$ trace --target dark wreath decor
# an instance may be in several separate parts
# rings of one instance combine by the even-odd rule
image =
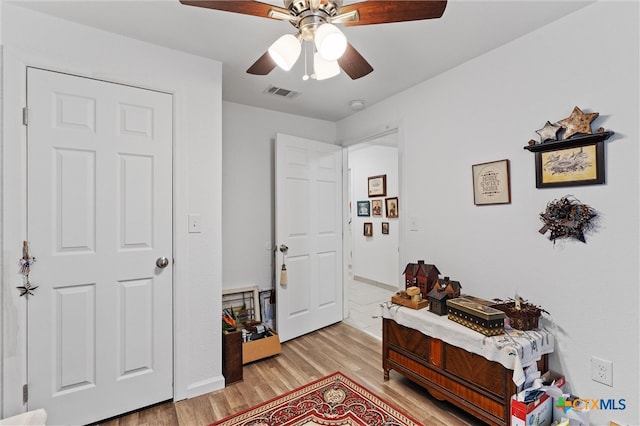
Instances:
[[[563,198],[549,202],[545,211],[539,215],[544,225],[539,231],[542,235],[550,230],[550,235],[549,239],[553,241],[560,238],[574,238],[586,244],[584,233],[594,229],[594,219],[597,215],[596,211],[588,205],[580,203],[578,199],[568,196],[563,197]]]

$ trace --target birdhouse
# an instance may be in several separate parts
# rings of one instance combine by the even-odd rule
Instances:
[[[429,303],[429,311],[430,311],[439,315],[447,315],[447,300],[459,297],[461,286],[458,281],[453,281],[448,277],[444,277],[444,279],[438,279],[436,283],[427,295]]]
[[[425,264],[424,260],[418,260],[418,263],[408,263],[403,273],[405,276],[405,289],[414,286],[419,288],[424,299],[438,280],[438,277],[440,273],[435,265],[429,264]]]

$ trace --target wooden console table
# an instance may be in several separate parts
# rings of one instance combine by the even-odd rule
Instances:
[[[390,370],[395,370],[423,387],[437,399],[448,401],[468,412],[490,425],[510,425],[510,399],[517,387],[513,380],[513,371],[499,362],[490,360],[483,356],[464,349],[451,342],[457,340],[454,335],[458,332],[464,335],[464,346],[469,346],[473,344],[466,328],[448,319],[423,310],[412,312],[404,312],[412,319],[407,320],[405,315],[401,315],[397,318],[388,318],[395,315],[385,314],[383,320],[383,361],[384,379],[388,381]],[[537,344],[532,344],[540,353],[536,356],[532,354],[525,357],[539,356],[538,367],[541,372],[547,371],[548,365],[547,353],[552,351],[553,341],[551,336],[551,342],[547,342],[546,348],[540,349]],[[438,335],[402,325],[399,321],[409,323],[423,319],[436,324],[429,324],[427,329],[440,330],[446,326],[446,333]],[[514,343],[512,355],[533,351],[532,347],[527,348],[509,337]],[[500,336],[487,338],[478,333],[470,331],[477,334],[480,346],[489,345],[487,339],[495,339]],[[498,351],[510,350],[508,346],[500,345]],[[527,334],[525,341],[529,342],[535,336]],[[546,335],[535,333],[537,337],[544,339]],[[499,354],[492,352],[491,357],[500,358]],[[406,309],[395,306],[390,309]]]

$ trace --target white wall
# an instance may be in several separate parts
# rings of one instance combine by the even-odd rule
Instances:
[[[639,10],[637,2],[599,2],[367,109],[338,123],[338,140],[355,139],[374,132],[370,124],[404,120],[406,140],[406,195],[402,214],[417,217],[420,231],[407,233],[406,250],[408,259],[423,259],[438,266],[441,272],[460,281],[465,292],[487,298],[507,298],[519,294],[551,311],[557,343],[550,367],[565,374],[572,392],[584,398],[626,399],[625,411],[602,411],[591,414],[595,425],[613,419],[632,425],[640,425],[639,364],[639,196],[638,151],[639,131]],[[522,148],[548,120],[555,121],[568,117],[575,106],[601,115],[593,124],[617,132],[606,143],[606,185],[549,189],[535,189],[534,155]],[[538,216],[550,201],[570,194],[598,210],[600,218],[597,232],[587,235],[587,243],[569,241],[554,244],[537,231],[542,225]],[[512,201],[511,205],[473,206],[471,164],[510,158]],[[591,381],[590,362],[591,355],[613,361],[613,388]]]
[[[352,244],[352,275],[395,287],[399,286],[403,269],[399,269],[398,255],[399,233],[399,218],[386,218],[386,213],[384,199],[390,197],[398,197],[398,149],[394,147],[373,145],[358,149],[349,149],[349,166],[351,173],[352,209],[351,214]],[[368,198],[368,176],[386,175],[387,193],[386,197]],[[357,201],[371,201],[375,199],[382,200],[382,216],[357,216]],[[370,238],[363,235],[363,227],[365,222],[371,222],[373,226],[373,234]],[[389,222],[389,234],[381,234],[381,222]],[[399,200],[399,213],[403,214],[402,200]]]
[[[257,285],[262,289],[271,289],[273,281],[273,250],[278,243],[274,241],[274,144],[276,133],[283,133],[334,144],[336,127],[335,123],[262,109],[229,102],[223,102],[223,145],[222,149],[223,167],[222,183],[223,187],[222,202],[223,288],[228,289]]]
[[[224,387],[224,379],[221,373],[221,331],[219,318],[221,291],[221,180],[222,176],[221,95],[221,63],[151,45],[32,12],[6,3],[2,7],[3,73],[3,123],[10,123],[3,128],[3,246],[2,259],[3,317],[2,350],[3,372],[3,416],[12,415],[22,410],[22,385],[26,380],[24,328],[25,319],[24,298],[17,298],[15,261],[20,258],[20,244],[25,237],[24,172],[24,148],[25,136],[20,115],[25,102],[25,66],[30,65],[170,92],[174,97],[174,258],[175,372],[174,393],[177,400]],[[202,215],[202,234],[187,234],[187,213],[196,213]]]

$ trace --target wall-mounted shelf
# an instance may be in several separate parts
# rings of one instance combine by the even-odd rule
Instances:
[[[534,152],[539,152],[569,148],[595,143],[608,139],[615,132],[611,131],[605,131],[600,133],[571,137],[573,138],[557,141],[550,141],[538,144],[524,146],[524,149]]]

